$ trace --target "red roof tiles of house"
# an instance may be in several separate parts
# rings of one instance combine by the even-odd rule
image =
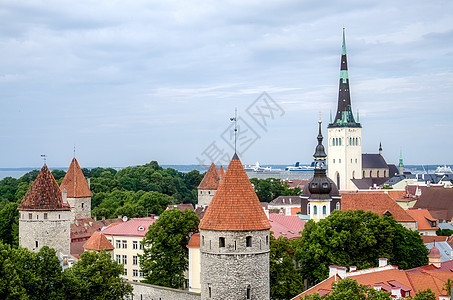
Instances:
[[[157,220],[153,218],[150,217],[146,218],[134,218],[129,220],[129,221],[118,224],[115,224],[115,226],[109,226],[101,232],[105,235],[124,236],[135,236],[144,237],[148,231],[149,227]]]
[[[190,203],[188,204],[184,204],[168,205],[166,208],[166,210],[170,209],[177,208],[181,211],[185,211],[187,209],[193,211],[195,210],[192,204]]]
[[[69,210],[71,209],[68,203],[63,203],[62,194],[59,187],[52,174],[46,165],[44,165],[30,188],[19,206],[17,210],[41,210],[45,211],[60,210]]]
[[[453,217],[453,188],[435,187],[427,187],[422,193],[419,199],[414,206],[414,208],[425,208],[429,210],[432,215],[438,219],[442,219],[451,220]],[[444,212],[443,218],[442,218],[435,212]]]
[[[99,232],[95,232],[86,242],[83,246],[84,249],[89,250],[101,251],[104,250],[112,250],[114,249],[113,245],[109,242],[105,235]]]
[[[410,209],[406,211],[410,216],[416,220],[418,228],[418,230],[435,230],[439,229],[439,228],[436,223],[437,220],[434,218],[432,216],[427,209]],[[431,223],[432,221],[435,226],[431,226],[430,221]]]
[[[423,243],[443,242],[447,241],[448,237],[449,236],[438,236],[424,235],[420,235],[420,236],[423,241]]]
[[[272,228],[270,223],[262,207],[246,173],[236,153],[232,159],[224,176],[199,226],[199,229],[225,231],[237,231],[264,230]]]
[[[216,167],[213,162],[210,167],[206,173],[198,187],[198,189],[216,190],[218,188],[219,184],[219,175]]]
[[[342,192],[341,207],[341,211],[354,210],[358,210],[371,211],[376,213],[382,216],[385,214],[389,214],[398,222],[415,222],[414,218],[413,218],[391,198],[388,194],[385,193],[375,192],[372,191],[367,193],[362,192],[358,193],[354,192],[346,193],[348,192]]]
[[[297,216],[290,216],[278,214],[270,213],[269,216],[269,220],[271,224],[271,230],[275,238],[282,236],[286,237],[291,240],[291,239],[302,238],[300,233],[304,228],[306,221],[302,220]]]
[[[191,236],[188,246],[187,244],[188,249],[189,248],[200,248],[200,233],[196,233]]]
[[[92,196],[90,189],[81,169],[75,157],[74,157],[64,178],[60,186],[62,192],[65,188],[67,192],[67,197],[71,198],[75,198],[90,197]]]

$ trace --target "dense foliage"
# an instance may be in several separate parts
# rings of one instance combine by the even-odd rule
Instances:
[[[358,210],[356,211],[335,211],[328,217],[317,222],[311,220],[306,223],[299,246],[296,249],[296,258],[301,264],[304,277],[314,284],[327,278],[330,265],[347,266],[355,266],[359,269],[363,269],[378,266],[378,258],[388,258],[391,264],[397,265],[403,269],[412,268],[426,264],[428,251],[418,233],[404,228],[391,217],[380,217],[375,213]]]
[[[451,236],[453,234],[453,230],[449,229],[439,229],[436,231],[436,235],[439,236]]]
[[[62,272],[60,261],[56,256],[54,250],[45,246],[37,254],[24,248],[12,248],[8,245],[0,243],[0,289],[0,299],[108,299],[122,299],[126,296],[131,294],[132,288],[129,284],[122,280],[119,276],[123,269],[122,265],[111,260],[110,254],[103,252],[97,254],[93,252],[86,252],[81,255],[81,260],[72,267]]]
[[[301,194],[301,189],[297,187],[291,189],[288,183],[279,179],[275,179],[271,178],[263,179],[251,178],[250,180],[254,187],[256,193],[258,197],[261,202],[270,202],[276,198],[280,196],[297,196]]]
[[[198,231],[199,220],[194,211],[189,210],[181,211],[176,208],[164,211],[159,218],[151,225],[142,242],[144,246],[144,254],[140,256],[140,260],[141,270],[144,274],[145,278],[144,282],[152,284],[174,288],[184,288],[184,273],[188,268],[188,248],[186,247],[192,234]]]
[[[304,284],[302,274],[295,266],[294,253],[294,246],[296,242],[295,240],[291,240],[281,235],[277,240],[271,234],[270,245],[270,289],[271,299],[278,300],[290,299],[299,293],[304,290]]]
[[[378,291],[371,287],[360,285],[354,280],[350,278],[346,278],[340,281],[332,283],[332,292],[326,295],[321,296],[317,293],[310,295],[304,297],[304,300],[342,300],[346,299],[351,300],[391,300],[390,292],[382,291],[384,290]]]

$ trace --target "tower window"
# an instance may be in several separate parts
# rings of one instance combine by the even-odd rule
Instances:
[[[202,246],[206,245],[205,244],[205,239],[203,235],[202,237]]]
[[[246,239],[246,247],[252,247],[252,238],[251,236],[247,236]]]
[[[29,219],[32,219],[32,213],[29,213]]]
[[[212,292],[211,287],[208,287],[209,294],[209,298],[213,297],[212,296]]]
[[[82,211],[84,208],[84,203],[82,201],[81,205]]]
[[[38,248],[38,241],[35,241],[35,248]]]
[[[269,236],[266,236],[266,245],[268,245],[269,241]]]
[[[221,248],[225,247],[225,238],[223,237],[219,237],[219,247]]]
[[[325,204],[322,208],[323,215],[326,215],[327,213]]]
[[[238,249],[237,248],[237,243],[238,242],[234,241],[234,250]]]
[[[48,218],[48,214],[46,213],[44,213],[44,219],[47,219]]]
[[[36,219],[39,219],[39,214],[36,214]]]
[[[247,287],[246,295],[246,299],[251,299],[251,289],[249,284]]]

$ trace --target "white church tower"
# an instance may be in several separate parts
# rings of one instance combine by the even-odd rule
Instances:
[[[362,163],[361,130],[361,125],[358,121],[358,115],[356,123],[353,115],[350,96],[345,39],[345,33],[343,27],[343,38],[341,62],[340,74],[339,91],[338,106],[335,118],[328,126],[328,177],[332,179],[336,184],[339,190],[344,190],[357,189],[351,179],[362,179]]]

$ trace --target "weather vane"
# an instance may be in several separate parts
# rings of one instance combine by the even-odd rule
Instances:
[[[46,165],[46,161],[47,155],[45,154],[41,154],[42,159],[43,157],[44,165]]]
[[[230,117],[230,121],[234,121],[235,122],[234,129],[234,148],[236,154],[237,137],[237,130],[238,132],[237,125],[237,108],[235,108],[235,116],[231,118]]]
[[[74,158],[76,155],[76,145],[74,143]]]

